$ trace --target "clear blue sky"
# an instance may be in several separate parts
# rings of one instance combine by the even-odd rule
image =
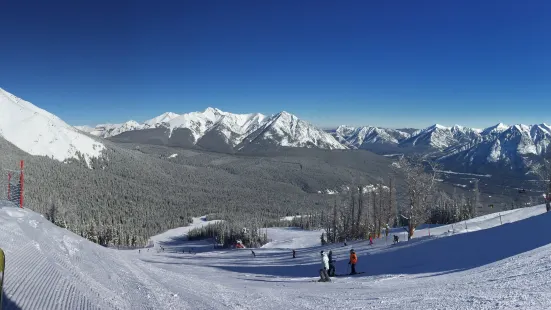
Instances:
[[[211,106],[232,112],[259,112],[269,114],[285,110],[321,126],[345,124],[397,127],[425,127],[434,123],[483,127],[502,121],[506,123],[551,123],[551,1],[470,0],[452,1],[435,0],[357,1],[243,0],[115,1],[45,1],[3,0],[0,7],[0,87],[36,104],[74,125],[131,120],[142,121],[168,111],[179,113],[201,110]]]

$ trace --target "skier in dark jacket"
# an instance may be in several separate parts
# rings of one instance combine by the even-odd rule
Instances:
[[[329,268],[328,273],[330,277],[334,277],[335,275],[335,260],[333,258],[333,254],[331,250],[330,250],[328,254],[329,264]]]

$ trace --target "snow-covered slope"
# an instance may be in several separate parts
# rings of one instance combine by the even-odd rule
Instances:
[[[50,157],[60,161],[72,158],[76,158],[78,153],[82,154],[87,161],[94,157],[99,157],[105,148],[103,144],[89,137],[73,127],[67,124],[56,116],[30,103],[15,96],[0,88],[0,137],[2,137],[24,151],[32,155],[41,155]]]
[[[141,250],[118,250],[101,247],[52,224],[30,210],[13,208],[0,204],[0,244],[6,254],[4,309],[292,309],[458,309],[549,309],[551,305],[551,291],[546,289],[551,275],[551,235],[547,233],[550,216],[542,206],[505,212],[500,214],[489,215],[453,225],[431,228],[431,238],[427,228],[416,230],[416,238],[393,245],[391,240],[375,239],[373,247],[362,241],[322,246],[318,245],[320,232],[304,232],[297,229],[268,228],[268,237],[273,241],[263,248],[255,249],[256,257],[252,257],[250,250],[214,250],[208,241],[187,241],[185,235],[190,227],[172,230],[152,238],[155,247]],[[335,277],[331,283],[316,283],[320,266],[320,250],[333,251],[338,275],[347,272],[348,252],[353,247],[359,257],[357,269],[366,273],[356,276]],[[197,218],[192,227],[204,225],[206,221]],[[297,258],[292,258],[291,248],[296,250]]]

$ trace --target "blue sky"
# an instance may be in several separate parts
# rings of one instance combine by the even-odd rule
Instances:
[[[270,114],[285,110],[323,127],[345,124],[396,127],[425,127],[434,123],[483,127],[499,122],[512,123],[551,123],[551,2],[544,0],[522,1],[498,0],[426,1],[422,0],[372,1],[221,0],[139,1],[49,1],[5,0],[0,11],[0,87],[5,89],[57,115],[73,125],[148,119],[167,111],[179,113],[202,110],[209,106],[236,113],[260,112]]]

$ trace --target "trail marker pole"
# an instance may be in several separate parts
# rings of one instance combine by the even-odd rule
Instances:
[[[8,191],[7,196],[9,202],[11,199],[10,195],[11,185],[11,173],[12,172],[8,173]]]
[[[24,162],[22,159],[20,162],[20,167],[21,171],[20,176],[20,208],[24,208],[23,207],[24,198],[23,200],[24,194]]]

